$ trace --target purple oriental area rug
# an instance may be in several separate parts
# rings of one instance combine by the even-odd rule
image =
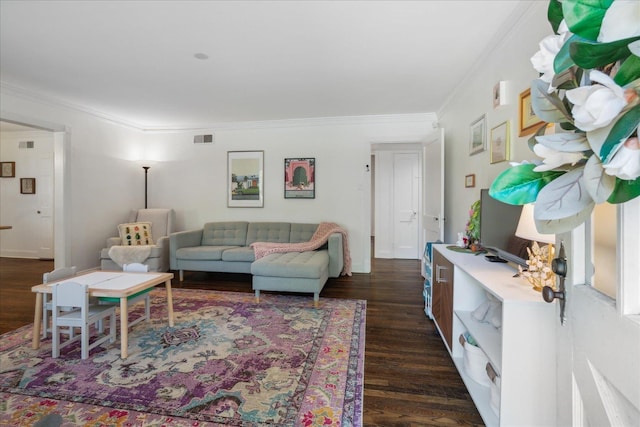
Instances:
[[[142,322],[129,331],[129,358],[121,360],[119,342],[92,349],[89,359],[81,360],[79,342],[63,349],[59,359],[51,359],[51,338],[44,339],[39,350],[31,349],[32,326],[27,326],[0,336],[0,426],[33,426],[47,415],[62,419],[63,426],[361,426],[362,414],[366,301],[322,298],[317,309],[309,297],[266,294],[256,303],[252,294],[243,293],[174,289],[175,327],[167,327],[165,290],[152,290],[152,320],[148,323]],[[144,304],[134,306],[134,315],[144,309]]]

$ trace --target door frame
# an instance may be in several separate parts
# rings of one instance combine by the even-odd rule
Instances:
[[[380,179],[381,175],[388,178],[388,174],[381,165],[379,161],[379,154],[382,153],[388,154],[391,159],[394,153],[418,153],[419,170],[423,173],[422,142],[386,142],[384,143],[371,143],[371,153],[374,157],[375,165],[372,169],[375,173],[374,178],[375,185],[372,186],[372,192],[375,191],[372,195],[372,205],[375,207],[371,215],[374,231],[375,229],[375,242],[372,255],[373,258],[393,258],[393,243],[392,232],[393,228],[389,226],[379,226],[386,219],[387,223],[393,220],[392,211],[392,205],[384,204],[388,209],[383,209],[379,199],[380,193],[389,194],[389,179]],[[417,205],[419,211],[417,215],[419,222],[419,227],[422,227],[422,204]],[[418,248],[417,260],[421,258],[420,248]],[[422,228],[418,229],[421,233]],[[420,237],[419,244],[422,239]]]
[[[54,268],[66,267],[71,261],[71,245],[69,231],[70,218],[69,214],[70,198],[70,161],[70,128],[63,124],[49,122],[32,117],[5,111],[0,111],[0,120],[54,133],[53,134],[54,170],[54,209],[53,213],[54,229],[53,233],[54,245]]]

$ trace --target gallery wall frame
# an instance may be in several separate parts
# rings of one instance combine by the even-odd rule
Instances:
[[[23,194],[36,194],[36,178],[21,178],[20,181],[20,193]]]
[[[316,186],[315,171],[315,158],[284,158],[284,195],[285,199],[314,199]]]
[[[465,188],[474,188],[475,186],[475,174],[470,174],[465,176]]]
[[[491,134],[490,139],[491,143],[490,154],[490,163],[496,163],[509,160],[510,152],[510,129],[509,122],[508,120],[491,129]]]
[[[470,124],[469,147],[469,154],[472,155],[479,153],[486,150],[486,115],[484,114]]]
[[[263,185],[264,173],[264,151],[227,151],[228,160],[227,193],[228,194],[227,203],[228,207],[264,207],[264,189]]]
[[[531,104],[531,92],[529,88],[519,94],[519,126],[518,128],[519,132],[518,136],[525,136],[533,133],[545,122],[536,116]]]
[[[10,178],[15,177],[15,162],[14,162],[8,161],[10,162],[0,162],[0,177],[5,178]]]

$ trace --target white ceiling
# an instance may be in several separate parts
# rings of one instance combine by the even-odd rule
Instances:
[[[528,7],[532,1],[509,0],[375,1],[0,1],[0,82],[5,89],[44,97],[145,129],[214,127],[220,123],[320,117],[421,113],[437,111],[473,66]],[[208,55],[207,60],[195,59],[196,52]]]

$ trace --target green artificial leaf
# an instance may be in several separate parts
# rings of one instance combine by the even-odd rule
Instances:
[[[607,43],[600,43],[592,41],[576,41],[571,43],[569,47],[569,53],[574,62],[580,67],[587,69],[592,69],[601,67],[615,62],[615,61],[629,57],[631,53],[628,46],[632,42],[640,39],[640,37],[627,38],[629,39],[618,40]]]
[[[571,32],[587,39],[592,40],[597,40],[605,13],[614,0],[564,0],[562,3],[562,10],[564,18]]]
[[[536,139],[538,143],[558,151],[569,152],[578,152],[592,150],[585,133],[558,133],[556,134],[537,136]]]
[[[543,123],[536,131],[527,141],[529,149],[533,152],[534,151],[534,147],[537,143],[536,138],[545,134],[548,123]]]
[[[562,20],[564,19],[562,11],[562,3],[557,0],[550,0],[548,8],[547,15],[548,20],[552,27],[554,33],[558,34],[558,29]]]
[[[569,37],[565,42],[556,55],[554,59],[554,71],[557,75],[569,69],[573,66],[576,65],[570,53],[570,47],[573,42],[580,41],[588,41],[580,36],[574,34]],[[554,85],[557,87],[559,85]]]
[[[597,156],[591,156],[585,165],[584,172],[584,180],[585,186],[591,197],[595,203],[603,203],[610,197],[614,190],[616,183],[616,178],[605,173],[602,163]]]
[[[631,55],[622,63],[618,71],[613,79],[619,86],[624,86],[633,80],[640,79],[640,57],[635,55]]]
[[[621,144],[623,144],[632,133],[637,129],[640,124],[640,104],[635,106],[619,117],[613,124],[610,131],[607,136],[599,151],[600,157],[605,164],[609,163]]]
[[[535,201],[534,218],[540,224],[541,228],[547,228],[554,227],[555,233],[567,231],[584,222],[586,212],[590,213],[595,205],[594,201],[586,190],[583,178],[584,174],[584,168],[576,168],[557,178],[541,189]],[[542,233],[547,231],[538,230]],[[570,227],[565,229],[562,227]]]
[[[594,207],[596,203],[592,203],[579,212],[564,218],[553,220],[535,220],[536,227],[541,234],[558,234],[570,231],[584,223],[588,219],[590,218]],[[535,215],[535,206],[534,208],[534,217]]]
[[[558,123],[569,122],[573,123],[573,119],[560,98],[556,92],[548,93],[549,84],[539,79],[532,81],[531,90],[531,105],[536,115],[543,121],[550,123]]]
[[[520,205],[534,202],[542,188],[552,181],[566,173],[562,171],[552,171],[536,172],[532,170],[537,166],[534,164],[522,164],[507,169],[500,174],[492,183],[489,191],[489,195],[498,200],[508,204],[516,205]]]
[[[624,203],[637,197],[640,196],[640,178],[633,180],[623,180],[616,177],[616,182],[615,187],[612,194],[607,201],[613,204],[617,204]]]

